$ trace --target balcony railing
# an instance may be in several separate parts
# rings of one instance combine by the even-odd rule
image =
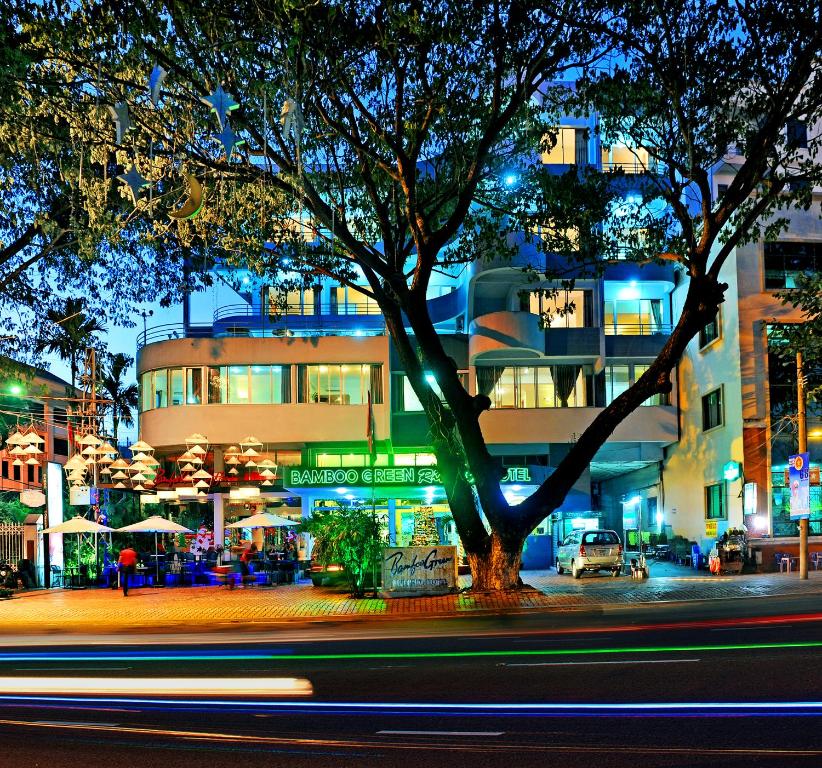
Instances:
[[[672,331],[672,324],[655,322],[632,324],[615,322],[617,323],[603,323],[603,328],[605,336],[630,336],[663,335],[669,335]]]
[[[229,317],[264,317],[271,322],[276,322],[285,318],[294,316],[305,317],[342,316],[381,315],[382,311],[377,305],[370,303],[343,303],[336,305],[311,305],[289,304],[284,307],[272,306],[270,313],[258,308],[254,308],[247,304],[238,304],[222,306],[215,310],[213,317],[215,323]]]

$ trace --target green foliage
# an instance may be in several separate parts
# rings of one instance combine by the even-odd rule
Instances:
[[[17,494],[6,494],[0,498],[0,523],[22,523],[27,515],[35,511],[24,505],[16,498],[14,498]]]
[[[312,559],[323,565],[338,564],[344,566],[352,593],[357,596],[363,596],[366,575],[371,574],[375,566],[380,562],[382,549],[387,544],[381,536],[379,522],[371,512],[359,505],[342,506],[313,512],[312,517],[302,523],[301,530],[314,536]]]

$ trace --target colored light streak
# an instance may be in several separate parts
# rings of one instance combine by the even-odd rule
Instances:
[[[225,654],[120,652],[97,655],[78,653],[0,653],[0,661],[38,661],[49,660],[72,661],[210,661],[220,660],[311,661],[341,660],[352,661],[465,658],[478,658],[592,656],[634,654],[641,655],[651,655],[663,653],[678,653],[797,649],[806,648],[822,648],[822,641],[797,641],[772,643],[684,644],[593,648],[545,649],[507,649],[491,650],[398,652],[278,654],[243,652]]]
[[[224,678],[121,678],[99,677],[42,677],[20,676],[16,677],[0,677],[0,695],[7,697],[15,694],[30,695],[60,695],[70,692],[75,696],[81,695],[134,697],[156,695],[190,697],[219,696],[309,696],[314,692],[310,682],[302,678],[266,678],[262,677],[250,679]]]
[[[592,714],[605,715],[641,713],[660,714],[684,714],[694,716],[712,716],[742,712],[747,714],[787,716],[802,712],[818,715],[822,710],[822,701],[721,701],[643,702],[535,702],[523,703],[431,702],[255,701],[208,699],[198,701],[197,705],[228,706],[234,709],[261,709],[327,712],[336,711],[370,713],[392,711],[404,714],[427,714],[433,712],[444,714],[482,714],[486,713],[522,715],[541,714],[553,715],[572,714]],[[0,701],[16,701],[78,703],[116,703],[185,706],[187,702],[174,699],[122,697],[115,698],[109,697],[82,698],[77,696],[0,696]]]

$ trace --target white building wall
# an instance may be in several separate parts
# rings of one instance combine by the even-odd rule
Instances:
[[[743,462],[742,403],[740,380],[740,334],[738,308],[737,254],[733,252],[720,271],[720,280],[727,283],[726,299],[720,310],[721,334],[717,340],[700,350],[698,337],[694,338],[688,346],[679,366],[678,378],[680,413],[680,441],[669,448],[664,466],[665,500],[665,520],[673,526],[674,533],[707,544],[705,525],[705,487],[716,482],[724,482],[728,526],[732,527],[742,525],[741,480],[728,482],[723,480],[723,466],[729,461]],[[724,422],[722,426],[702,432],[702,396],[721,386],[723,390]],[[673,294],[674,320],[679,317],[687,290],[687,280]]]

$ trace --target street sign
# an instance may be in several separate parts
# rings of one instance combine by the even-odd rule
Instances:
[[[790,504],[790,518],[795,520],[810,516],[810,467],[809,456],[807,452],[790,456],[788,464],[789,472]]]

